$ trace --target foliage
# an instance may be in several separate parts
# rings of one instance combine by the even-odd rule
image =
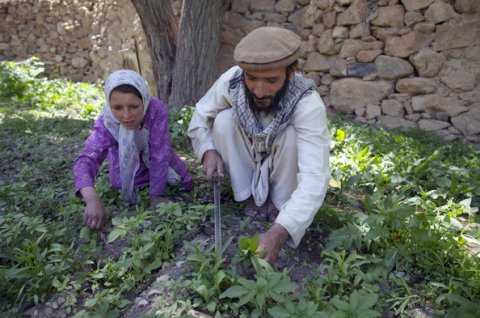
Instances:
[[[175,281],[170,283],[170,289],[178,293],[174,298],[179,299],[191,299],[188,303],[181,301],[176,301],[171,305],[162,308],[156,312],[163,315],[184,313],[194,308],[200,308],[219,317],[224,314],[237,317],[317,317],[317,306],[312,302],[302,300],[303,294],[296,296],[292,293],[299,287],[290,281],[288,271],[278,272],[263,260],[257,258],[255,251],[252,246],[258,246],[258,235],[252,238],[242,237],[244,243],[238,246],[237,255],[242,255],[241,259],[250,261],[243,263],[239,261],[239,257],[230,264],[221,256],[230,245],[230,241],[226,243],[221,252],[215,252],[213,245],[203,251],[200,246],[188,242],[184,245],[193,252],[185,259],[191,270],[190,279],[182,282]],[[237,269],[239,264],[249,264],[254,271],[250,272],[253,276],[246,278]],[[177,317],[175,314],[167,317]]]
[[[170,136],[171,140],[176,140],[173,146],[177,149],[190,149],[190,140],[187,135],[188,127],[192,117],[194,111],[194,107],[190,106],[186,106],[179,108],[172,108],[169,113],[169,126]]]
[[[44,63],[37,58],[31,58],[22,62],[18,62],[0,61],[0,102],[5,103],[21,105],[39,109],[60,110],[67,111],[71,114],[79,114],[85,118],[93,118],[98,112],[101,105],[99,97],[102,95],[100,86],[93,86],[86,83],[75,83],[71,81],[59,80],[50,80],[41,76],[44,71]]]
[[[3,287],[0,293],[2,300],[14,304],[20,304],[24,302],[44,302],[47,294],[52,291],[54,286],[50,284],[51,280],[61,279],[66,273],[77,268],[72,255],[73,243],[66,245],[57,243],[65,234],[65,229],[46,225],[41,217],[28,216],[23,213],[0,215],[0,236],[2,240],[0,244],[0,261],[0,280]]]
[[[334,140],[332,163],[333,179],[339,185],[335,191],[337,202],[355,203],[350,194],[362,197],[364,213],[358,213],[332,231],[326,244],[327,251],[355,250],[364,255],[373,255],[382,260],[383,275],[377,279],[377,284],[390,284],[392,308],[398,314],[420,302],[437,302],[439,312],[451,306],[442,293],[467,300],[478,300],[480,296],[480,262],[478,254],[473,256],[466,243],[479,244],[478,225],[478,196],[480,189],[480,157],[477,150],[465,144],[442,142],[431,135],[421,132],[402,133],[398,131],[386,131],[382,129],[361,129],[351,123],[332,120]],[[409,285],[416,285],[425,292],[413,297]],[[405,277],[400,280],[398,273]]]
[[[224,257],[230,240],[219,254],[201,245],[184,243],[189,252],[184,261],[191,270],[185,276],[166,284],[175,295],[156,312],[158,317],[193,317],[195,310],[208,313],[215,317],[226,315],[241,317],[342,317],[411,316],[412,310],[424,308],[436,316],[457,317],[474,317],[480,309],[480,256],[470,248],[479,245],[480,152],[469,145],[456,142],[443,142],[433,135],[417,131],[405,132],[363,127],[343,119],[335,118],[329,123],[333,140],[331,151],[331,186],[325,202],[308,230],[328,238],[317,242],[320,264],[300,285],[289,280],[289,269],[279,272],[257,257],[258,236],[240,238],[234,259]],[[208,185],[200,185],[193,193],[193,202],[161,204],[154,211],[144,204],[133,207],[124,204],[120,194],[109,186],[106,165],[102,166],[96,185],[112,224],[102,233],[90,231],[80,223],[84,206],[72,191],[71,166],[91,128],[92,120],[101,107],[103,97],[99,86],[43,78],[43,64],[35,58],[24,62],[0,62],[0,161],[0,286],[0,311],[7,316],[19,315],[26,306],[47,301],[55,291],[66,296],[62,308],[76,317],[118,317],[136,292],[149,283],[162,264],[178,256],[178,247],[212,211],[212,206],[203,204],[204,193]],[[171,145],[193,158],[186,132],[194,109],[186,107],[170,113]],[[149,192],[142,190],[140,195],[145,203]],[[158,300],[167,299],[170,294],[165,292]],[[169,195],[176,195],[176,189],[170,189]],[[225,188],[222,193],[232,194]]]
[[[36,77],[44,71],[43,64],[37,58],[32,58],[19,63],[4,61],[0,61],[0,97],[6,100],[11,99],[18,100],[22,100],[26,97],[32,97],[35,84]]]
[[[149,280],[164,261],[172,258],[174,248],[179,240],[204,220],[212,206],[204,205],[162,204],[154,211],[143,205],[138,206],[132,214],[131,208],[125,205],[118,194],[108,184],[105,164],[97,181],[97,191],[105,204],[108,214],[118,214],[113,219],[113,228],[107,231],[107,237],[89,230],[79,223],[84,205],[73,194],[70,167],[92,125],[91,121],[101,105],[101,92],[97,86],[53,80],[39,77],[43,70],[41,61],[34,59],[20,63],[1,62],[2,90],[2,104],[19,106],[0,108],[0,133],[3,148],[0,187],[0,236],[1,240],[0,267],[0,284],[5,287],[1,291],[0,311],[13,315],[32,303],[44,302],[54,291],[69,292],[69,299],[63,304],[70,313],[77,303],[78,293],[88,293],[87,301],[77,304],[85,306],[86,311],[78,312],[79,316],[90,316],[93,310],[102,317],[101,311],[113,315],[129,303],[126,293],[133,291]],[[121,239],[126,248],[119,255],[104,253]],[[144,190],[141,195],[145,200],[146,194]],[[90,108],[90,101],[96,104]]]

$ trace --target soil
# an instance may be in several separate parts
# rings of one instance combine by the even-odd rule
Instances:
[[[135,318],[150,313],[153,309],[163,307],[158,303],[159,295],[163,296],[164,306],[169,304],[169,299],[165,300],[165,295],[173,294],[165,285],[166,281],[180,279],[189,269],[184,263],[187,251],[182,243],[175,250],[176,257],[172,261],[164,263],[150,283],[145,285],[137,294],[131,294],[128,298],[133,302],[121,311],[121,317]],[[320,247],[329,233],[320,233],[308,230],[300,245],[296,250],[286,246],[279,253],[275,267],[279,270],[288,268],[291,280],[301,286],[304,280],[320,262]],[[234,202],[232,198],[228,196],[222,198],[222,242],[226,242],[230,237],[232,241],[224,256],[227,260],[233,258],[237,250],[238,239],[243,236],[251,237],[258,233],[264,232],[272,224],[266,221],[261,221],[246,217],[241,213],[243,205]],[[44,303],[28,309],[22,313],[22,317],[55,318],[72,317],[76,312],[87,308],[83,307],[86,296],[82,296],[70,288],[61,293],[54,294]],[[214,244],[214,227],[212,214],[211,219],[201,225],[184,240],[198,244],[205,250]],[[128,243],[119,239],[107,245],[107,238],[103,232],[100,236],[100,240],[105,242],[105,247],[98,258],[118,258],[121,254],[122,249]],[[213,203],[213,196],[205,193],[204,203]],[[199,312],[190,314],[199,317],[210,317]],[[74,305],[69,307],[64,305],[72,300],[76,300]],[[170,199],[177,199],[189,201],[185,196]],[[119,216],[120,212],[116,211],[112,217]],[[70,308],[71,312],[65,308]]]

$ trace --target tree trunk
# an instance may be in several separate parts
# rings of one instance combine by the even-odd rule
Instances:
[[[217,71],[218,55],[220,43],[221,28],[225,9],[224,4],[224,0],[184,0],[182,10],[179,35],[177,44],[171,94],[168,101],[169,107],[181,107],[185,105],[193,105],[208,89],[215,80],[217,76]]]
[[[153,69],[153,73],[156,81],[157,93],[159,98],[164,101],[168,101],[171,92],[173,72],[175,63],[176,45],[178,28],[173,12],[170,1],[160,0],[131,0],[140,18],[147,40],[149,46]]]

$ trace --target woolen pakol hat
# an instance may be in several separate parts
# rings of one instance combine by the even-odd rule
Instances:
[[[286,67],[299,59],[299,50],[301,41],[299,36],[289,30],[277,27],[262,27],[252,31],[243,38],[237,45],[234,52],[234,58],[237,64],[245,71],[264,71]]]

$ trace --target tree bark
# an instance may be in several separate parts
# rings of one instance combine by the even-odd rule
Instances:
[[[149,45],[155,79],[159,98],[166,102],[169,108],[187,105],[193,105],[206,91],[214,81],[218,72],[217,67],[221,28],[225,8],[231,0],[184,0],[183,2],[179,33],[170,0],[131,0],[140,18]]]
[[[193,105],[208,89],[215,80],[217,76],[217,71],[218,55],[220,43],[221,28],[225,9],[224,4],[224,0],[184,0],[182,10],[179,35],[177,43],[177,50],[175,58],[175,66],[173,74],[171,94],[168,103],[170,107],[181,107],[185,105]]]
[[[176,45],[178,29],[175,17],[171,5],[171,1],[159,0],[131,0],[140,18],[147,40],[150,50],[150,54],[152,62],[153,72],[155,78],[158,97],[163,101],[167,101],[171,93],[173,73],[175,63]]]

